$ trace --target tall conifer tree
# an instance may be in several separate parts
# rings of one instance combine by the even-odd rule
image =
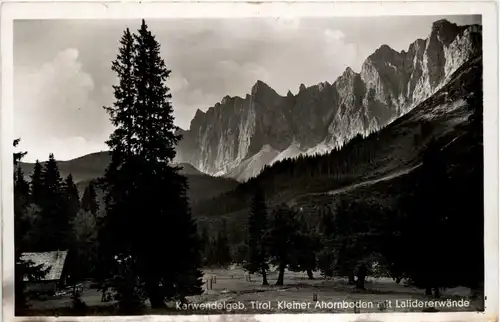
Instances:
[[[171,163],[175,155],[175,147],[180,137],[174,133],[178,129],[173,123],[173,110],[170,100],[169,88],[164,84],[170,73],[160,55],[160,46],[143,20],[137,35],[132,35],[128,29],[124,33],[118,55],[111,68],[117,73],[120,84],[114,88],[115,100],[114,106],[106,108],[116,129],[107,141],[112,154],[112,161],[105,174],[106,190],[106,218],[100,239],[102,262],[108,265],[109,274],[119,273],[121,277],[115,287],[119,291],[120,301],[125,307],[125,301],[135,305],[140,294],[146,294],[153,308],[164,307],[168,299],[183,299],[187,296],[201,293],[201,273],[198,269],[201,263],[200,244],[195,223],[192,219],[186,194],[187,181]],[[119,263],[113,260],[118,257],[125,257]],[[164,251],[158,254],[158,248]]]
[[[262,285],[268,285],[267,276],[267,271],[269,267],[268,263],[269,257],[265,243],[265,236],[267,229],[267,209],[264,196],[261,189],[257,189],[254,194],[251,207],[251,210],[248,222],[248,250],[247,261],[244,268],[250,273],[260,273],[262,276]]]
[[[29,228],[29,224],[25,217],[25,213],[29,205],[29,192],[28,185],[24,178],[22,171],[20,170],[19,163],[28,152],[17,152],[13,154],[14,170],[15,168],[14,177],[14,233],[15,241],[14,245],[15,269],[14,283],[15,289],[15,298],[14,302],[16,315],[21,315],[23,311],[28,305],[25,295],[25,282],[22,280],[26,277],[30,280],[36,280],[41,278],[46,274],[46,270],[42,269],[42,265],[36,265],[30,261],[26,261],[22,259],[22,254],[25,250],[24,247],[23,238]],[[16,148],[21,139],[16,139],[13,144]]]
[[[99,208],[99,206],[97,200],[97,195],[95,189],[94,183],[92,182],[91,181],[85,189],[81,200],[81,208],[86,211],[92,213],[90,214],[96,215]]]
[[[64,193],[66,209],[69,220],[72,221],[76,216],[80,208],[80,204],[78,192],[76,185],[73,180],[72,174],[69,174],[66,178],[64,184]]]
[[[43,234],[43,237],[39,244],[40,250],[45,251],[51,251],[59,249],[65,249],[68,247],[70,227],[70,221],[66,210],[64,206],[65,204],[63,185],[58,166],[53,154],[51,152],[49,159],[46,163],[42,173],[43,195],[41,202],[41,212],[40,216]]]
[[[278,266],[278,277],[276,285],[280,286],[284,285],[284,276],[285,270],[289,264],[293,262],[294,251],[298,246],[298,232],[300,228],[296,219],[296,212],[285,204],[283,204],[276,207],[273,211],[269,224],[269,229],[266,235],[266,244],[268,247],[271,260],[272,263]]]
[[[220,225],[216,240],[216,257],[217,263],[221,266],[225,266],[231,263],[231,256],[228,237],[227,228],[227,223],[225,219],[223,219]]]
[[[39,161],[37,159],[34,166],[33,172],[31,176],[30,187],[32,199],[33,202],[38,205],[41,205],[43,198],[43,193],[42,172],[42,167]]]

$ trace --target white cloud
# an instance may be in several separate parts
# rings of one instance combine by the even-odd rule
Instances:
[[[92,77],[82,69],[78,49],[68,48],[57,53],[51,61],[38,67],[18,67],[15,71],[14,101],[15,115],[14,128],[16,136],[22,137],[23,149],[27,150],[33,158],[45,159],[51,141],[47,138],[51,136],[61,138],[77,137],[85,133],[88,141],[97,137],[104,138],[108,135],[104,128],[107,118],[105,113],[101,106],[90,98],[94,89],[94,82]],[[64,146],[72,152],[77,146],[54,143],[59,151],[64,151]],[[38,150],[44,150],[44,154],[38,154]]]

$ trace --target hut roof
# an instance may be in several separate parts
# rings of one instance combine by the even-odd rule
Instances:
[[[55,280],[59,280],[61,277],[65,263],[68,251],[67,250],[61,251],[56,251],[47,252],[27,253],[23,253],[20,260],[27,261],[31,261],[35,266],[42,265],[42,269],[47,270],[47,274],[40,280],[44,281]],[[23,277],[24,281],[28,281],[28,277]]]

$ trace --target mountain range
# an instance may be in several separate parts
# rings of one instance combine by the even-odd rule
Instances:
[[[427,40],[418,39],[410,45],[408,51],[397,52],[384,44],[367,58],[359,74],[349,68],[332,84],[326,82],[308,87],[301,85],[297,94],[279,95],[262,81],[257,81],[245,98],[227,96],[205,112],[197,111],[189,130],[181,130],[183,138],[177,148],[176,162],[188,178],[190,199],[194,205],[193,212],[199,217],[246,211],[240,201],[248,197],[245,181],[257,176],[276,183],[284,182],[284,186],[268,197],[273,201],[298,202],[302,199],[312,198],[310,193],[330,191],[332,186],[341,189],[372,180],[387,179],[419,166],[419,154],[426,143],[420,138],[425,131],[429,135],[457,137],[462,134],[454,132],[454,127],[467,119],[468,111],[466,100],[472,91],[483,90],[474,86],[482,76],[482,38],[480,25],[457,26],[445,20],[435,21]],[[284,160],[302,155],[317,155],[317,162],[342,158],[349,160],[349,150],[342,155],[329,153],[333,149],[344,145],[359,134],[366,138],[349,144],[375,147],[370,163],[356,163],[353,170],[340,181],[327,177],[315,179],[317,185],[325,185],[320,188],[308,186],[301,190],[303,195],[292,195],[303,182],[292,183],[285,172],[278,170]],[[102,176],[110,160],[109,152],[98,152],[68,161],[58,161],[61,174],[65,176],[71,173],[81,193],[90,181]],[[28,177],[33,169],[33,164],[21,163],[24,172]],[[236,200],[234,209],[223,210],[232,200]]]
[[[197,110],[188,130],[179,130],[183,137],[178,146],[176,160],[181,163],[190,163],[202,172],[216,176],[226,176],[242,182],[259,174],[264,166],[286,158],[292,158],[302,154],[322,154],[341,146],[358,134],[366,135],[383,127],[410,111],[445,85],[456,70],[466,62],[481,52],[481,25],[458,26],[446,20],[440,20],[433,23],[428,39],[416,39],[407,50],[399,52],[386,45],[381,46],[365,60],[359,74],[349,68],[331,84],[327,81],[307,88],[303,83],[299,87],[299,92],[295,95],[290,92],[285,96],[281,96],[259,79],[244,98],[227,96],[206,111]]]

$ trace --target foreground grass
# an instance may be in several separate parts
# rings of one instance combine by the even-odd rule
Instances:
[[[277,276],[274,271],[269,274],[270,286],[261,286],[261,280],[259,276],[252,276],[251,281],[246,281],[243,270],[239,268],[234,269],[205,269],[205,280],[215,277],[212,281],[212,289],[206,291],[206,284],[204,294],[189,298],[191,307],[180,307],[173,303],[169,303],[168,309],[154,310],[149,307],[136,314],[143,315],[181,315],[204,314],[261,314],[284,313],[365,313],[388,312],[423,312],[425,308],[413,307],[397,307],[409,300],[430,300],[424,296],[424,291],[416,288],[399,285],[387,278],[367,279],[366,290],[360,291],[347,284],[344,279],[323,279],[318,277],[314,280],[308,280],[304,273],[285,272],[285,286],[280,287],[274,286]],[[76,311],[71,308],[71,301],[70,297],[31,303],[33,307],[24,314],[28,316],[64,316],[99,315],[108,316],[117,314],[113,304],[100,302],[100,293],[94,290],[86,290],[81,298],[88,306],[85,311]],[[465,307],[441,307],[436,310],[443,312],[464,311],[478,311],[484,306],[481,296],[475,299],[470,296],[470,290],[465,288],[443,289],[441,301],[452,300],[456,301],[465,300],[469,301],[469,305]],[[362,306],[357,309],[350,307],[338,307],[343,303],[357,303]]]

